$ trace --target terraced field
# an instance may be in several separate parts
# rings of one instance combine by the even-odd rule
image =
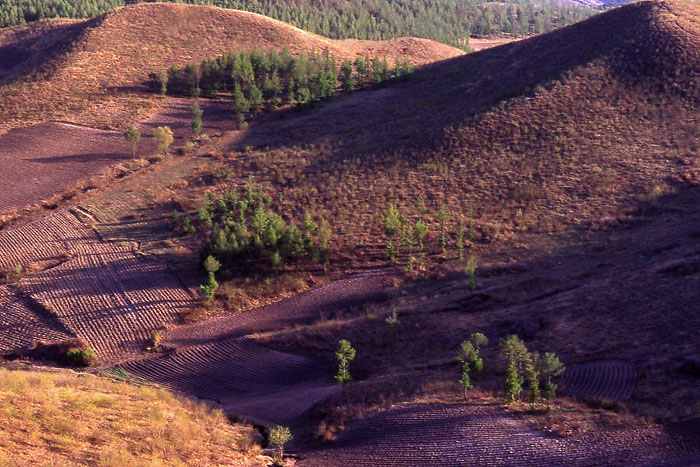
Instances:
[[[31,205],[65,191],[94,175],[99,175],[102,170],[109,166],[131,158],[130,149],[121,133],[50,122],[24,128],[14,129],[0,136],[0,165],[3,169],[3,183],[0,189],[0,214]],[[155,148],[155,144],[145,138],[138,151],[141,156],[151,153]]]
[[[570,395],[585,399],[610,400],[625,400],[629,399],[635,386],[636,376],[633,366],[627,362],[594,362],[574,366],[565,372],[564,385],[564,393]]]
[[[141,352],[157,330],[179,321],[181,312],[190,305],[192,297],[162,262],[146,257],[139,257],[133,249],[133,245],[102,242],[95,233],[80,223],[74,215],[66,211],[61,211],[33,223],[0,233],[0,249],[9,253],[2,257],[1,267],[9,268],[19,265],[25,266],[40,263],[48,263],[48,267],[21,280],[17,285],[18,289],[51,313],[64,327],[79,336],[87,339],[103,358],[114,359]]]
[[[497,405],[442,404],[438,405],[402,405],[384,412],[374,414],[349,426],[332,446],[316,452],[301,452],[300,466],[405,466],[443,465],[524,466],[597,466],[627,465],[647,462],[651,465],[693,465],[700,462],[700,448],[694,435],[698,431],[684,427],[680,430],[657,428],[623,429],[589,433],[569,439],[549,437],[506,415]]]
[[[32,309],[28,301],[20,297],[7,287],[0,286],[0,353],[9,354],[31,344],[39,339],[51,341],[59,341],[71,337],[69,332],[47,314],[41,314]]]
[[[22,128],[17,128],[0,135],[0,165],[3,169],[3,183],[0,187],[0,215],[49,199],[72,188],[103,172],[110,167],[132,158],[130,147],[121,132],[104,130],[55,122],[49,122]],[[190,125],[191,120],[190,107],[195,101],[186,99],[168,99],[162,103],[160,110],[136,126],[143,135],[138,145],[137,157],[148,157],[157,151],[156,143],[151,135],[158,126],[168,126],[173,130],[175,138],[172,148],[181,147],[186,139],[192,136]],[[196,100],[203,109],[203,132],[211,134],[217,134],[234,129],[236,125],[226,102],[200,99]]]
[[[124,363],[121,367],[130,373],[168,388],[189,393],[221,403],[230,415],[240,416],[263,423],[284,423],[294,419],[314,403],[337,388],[328,384],[334,368],[327,361],[303,357],[264,348],[247,337],[177,350],[163,356]],[[268,405],[271,400],[276,403]]]

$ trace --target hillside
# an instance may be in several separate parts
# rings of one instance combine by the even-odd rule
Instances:
[[[428,211],[421,216],[437,228],[437,206],[445,202],[453,216],[464,215],[474,220],[477,238],[484,241],[515,237],[526,232],[553,232],[586,225],[602,217],[637,207],[640,197],[655,196],[686,182],[698,182],[698,121],[700,50],[700,7],[696,2],[642,2],[617,9],[558,31],[429,66],[413,74],[407,83],[343,97],[299,118],[278,120],[253,129],[225,150],[250,146],[264,148],[253,156],[230,161],[233,172],[253,175],[283,197],[290,216],[300,216],[295,206],[306,206],[335,220],[344,247],[380,247],[385,241],[378,218],[391,202],[415,220],[420,214],[413,208],[416,197],[423,197]],[[309,190],[318,191],[318,196],[308,196]]]
[[[74,23],[45,21],[18,28],[0,30],[0,71],[0,130],[50,118],[103,127],[123,127],[154,108],[158,103],[138,93],[149,72],[177,64],[182,66],[237,49],[276,49],[289,48],[293,54],[327,49],[339,59],[365,53],[392,56],[402,55],[417,64],[453,57],[463,53],[457,49],[421,39],[399,39],[383,42],[339,42],[306,32],[282,22],[252,13],[211,7],[165,4],[141,4],[115,10],[93,20]]]
[[[437,460],[456,465],[697,465],[700,460],[700,349],[698,316],[700,265],[700,3],[684,0],[663,0],[629,4],[556,31],[469,54],[415,39],[381,43],[332,41],[251,14],[209,8],[162,4],[129,6],[88,22],[39,23],[59,39],[76,31],[72,45],[19,28],[11,31],[37,53],[6,74],[23,77],[2,89],[27,89],[6,101],[29,106],[32,118],[63,117],[78,122],[119,126],[155,105],[163,108],[138,126],[144,131],[167,122],[187,147],[153,160],[136,159],[105,179],[72,191],[0,230],[0,351],[7,359],[36,358],[35,341],[83,338],[98,358],[94,371],[146,381],[216,403],[229,415],[270,427],[278,423],[292,428],[296,465],[433,465]],[[233,131],[226,100],[161,98],[135,88],[147,71],[194,59],[234,44],[258,44],[268,38],[294,42],[297,51],[327,47],[339,57],[406,47],[418,62],[421,48],[452,58],[423,66],[403,79],[375,83],[302,106],[270,109]],[[67,428],[63,409],[79,420],[103,420],[112,464],[129,464],[131,454],[172,453],[158,442],[194,440],[178,452],[184,464],[239,462],[213,456],[256,455],[246,441],[220,452],[218,424],[161,426],[174,417],[204,411],[151,388],[132,388],[128,405],[151,408],[116,417],[116,392],[84,376],[85,400],[66,390],[64,380],[6,377],[0,371],[0,393],[33,409],[8,411],[22,445],[0,435],[0,446],[30,456],[29,447],[91,463],[89,428]],[[120,133],[51,122],[3,134],[0,158],[10,168],[0,211],[22,206],[59,166],[66,177],[97,155],[119,161],[130,156]],[[514,333],[532,353],[519,362],[553,351],[565,365],[554,402],[536,396],[529,369],[509,398],[517,365],[504,360],[500,342]],[[484,369],[469,373],[474,388],[463,388],[464,369],[454,357],[462,342],[477,331],[489,339],[477,345]],[[354,383],[341,386],[334,377],[339,339],[349,339],[356,352],[349,366]],[[202,103],[207,137],[191,138],[188,109],[192,102]],[[117,440],[146,439],[151,447],[125,455]],[[39,144],[56,134],[73,135],[35,151],[22,144],[22,134]],[[60,107],[43,109],[44,99],[61,97]],[[52,57],[41,71],[35,65],[44,51]],[[238,424],[224,434],[250,433]],[[149,440],[143,427],[164,435]],[[218,34],[200,34],[203,24]]]
[[[369,0],[301,0],[290,1],[260,0],[188,0],[180,3],[203,4],[254,12],[287,22],[303,29],[332,38],[343,39],[385,40],[405,36],[415,36],[429,39],[463,48],[468,46],[467,37],[472,36],[499,35],[520,36],[543,32],[572,23],[591,15],[595,10],[567,3],[548,0],[512,1],[501,3],[478,0],[444,0],[439,3],[423,0],[396,0],[389,2],[377,2]],[[125,3],[120,0],[8,0],[0,6],[0,27],[19,25],[39,19],[56,17],[87,18],[96,16]]]
[[[4,409],[0,422],[0,462],[4,465],[93,465],[106,466],[129,465],[238,465],[243,466],[266,465],[255,444],[256,435],[252,427],[230,424],[223,414],[206,406],[150,386],[139,386],[104,378],[65,371],[29,371],[25,368],[10,370],[0,367],[0,396]]]

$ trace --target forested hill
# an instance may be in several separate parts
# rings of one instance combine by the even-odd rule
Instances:
[[[500,2],[481,0],[185,0],[180,3],[212,5],[255,12],[290,23],[302,29],[337,39],[351,38],[377,40],[408,36],[421,37],[464,48],[467,46],[466,38],[470,36],[510,35],[519,36],[545,32],[586,18],[597,10],[557,0],[520,0]],[[139,0],[5,0],[0,5],[0,27],[12,26],[44,18],[62,17],[77,18],[92,17],[126,3],[139,3]]]

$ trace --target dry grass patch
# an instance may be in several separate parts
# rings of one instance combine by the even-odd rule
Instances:
[[[0,461],[5,465],[96,465],[104,466],[139,465],[265,465],[255,444],[256,436],[252,427],[230,424],[222,413],[203,404],[179,397],[159,388],[133,385],[95,376],[65,372],[15,371],[0,368]]]

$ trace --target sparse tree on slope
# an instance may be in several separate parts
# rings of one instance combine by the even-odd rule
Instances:
[[[349,370],[349,364],[356,357],[356,352],[349,341],[342,338],[338,343],[338,348],[335,353],[336,358],[338,362],[338,370],[335,378],[337,382],[341,384],[344,390],[346,385],[352,381],[352,377]]]
[[[202,127],[202,119],[203,111],[199,105],[195,103],[190,108],[193,117],[191,125],[193,134],[197,136],[201,133]]]
[[[278,465],[283,465],[284,451],[284,445],[293,438],[291,431],[287,426],[276,426],[270,430],[269,439],[269,444],[275,447],[275,454],[273,458],[274,462]]]
[[[138,143],[141,137],[141,133],[137,130],[135,128],[131,127],[124,133],[125,137],[131,146],[132,155],[135,159],[137,153]]]
[[[549,403],[555,399],[558,386],[553,380],[555,378],[561,375],[565,370],[565,366],[554,353],[545,353],[538,361],[539,370],[541,375],[544,379],[544,385],[543,396]]]
[[[154,132],[154,136],[158,144],[158,150],[166,154],[167,154],[169,148],[172,143],[174,138],[172,130],[167,126],[162,126],[157,128]]]

